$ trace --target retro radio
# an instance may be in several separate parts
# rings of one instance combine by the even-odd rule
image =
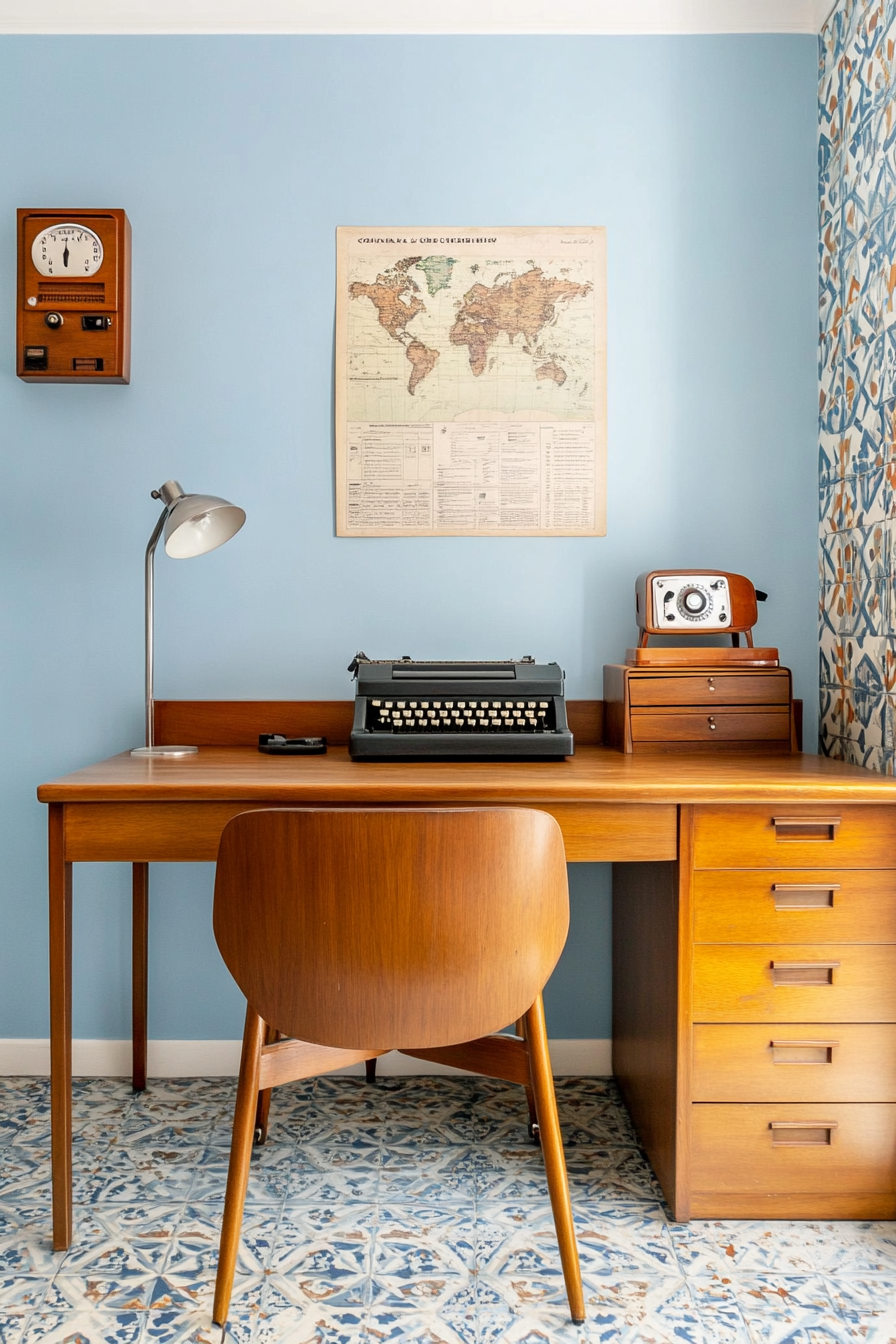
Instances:
[[[765,601],[767,595],[756,590],[750,580],[741,575],[718,571],[697,569],[686,571],[660,570],[641,574],[636,581],[636,617],[640,632],[639,646],[646,647],[650,634],[731,634],[733,646],[738,647],[740,634],[744,634],[747,647],[753,647],[752,630],[758,619],[757,601]]]

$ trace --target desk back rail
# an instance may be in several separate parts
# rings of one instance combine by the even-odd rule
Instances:
[[[279,733],[288,737],[325,736],[333,746],[348,746],[354,715],[354,701],[172,701],[156,700],[154,704],[156,740],[160,742],[183,742],[198,746],[256,746],[260,733]],[[567,719],[577,745],[601,745],[604,740],[604,705],[602,700],[567,701]]]

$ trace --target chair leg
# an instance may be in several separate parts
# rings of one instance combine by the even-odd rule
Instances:
[[[526,1085],[525,1091],[528,1113],[528,1130],[529,1136],[535,1144],[539,1144],[540,1138],[534,1094],[531,1085]],[[526,1036],[526,1029],[525,1016],[517,1021],[515,1029],[517,1035],[525,1040]]]
[[[376,1069],[377,1059],[375,1057],[365,1061],[365,1070],[366,1082],[369,1084],[375,1084],[376,1080]]]
[[[584,1299],[564,1155],[549,1055],[542,997],[540,994],[526,1015],[526,1034],[532,1080],[548,1186],[572,1321],[582,1323],[585,1319]]]
[[[273,1088],[267,1088],[259,1092],[256,1113],[254,1136],[254,1143],[259,1146],[264,1144],[267,1138],[269,1113]],[[264,1045],[275,1044],[281,1037],[281,1033],[276,1029],[266,1024],[264,1034]]]
[[[214,1325],[226,1325],[239,1245],[245,1198],[248,1182],[259,1089],[261,1051],[266,1025],[251,1005],[247,1005],[228,1174],[212,1317]]]

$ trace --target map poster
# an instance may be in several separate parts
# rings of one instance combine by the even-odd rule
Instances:
[[[337,536],[592,536],[605,534],[606,458],[606,248],[603,228],[341,228],[337,229],[336,435]]]

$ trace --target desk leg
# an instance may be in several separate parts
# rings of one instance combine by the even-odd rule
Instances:
[[[71,928],[72,916],[72,864],[65,861],[64,834],[64,804],[50,804],[48,826],[50,972],[51,1153],[52,1173],[53,1246],[56,1251],[69,1248],[72,1235],[72,1176],[71,1153],[72,1108],[72,1063],[71,982],[72,960]]]
[[[146,1089],[148,1017],[148,924],[149,902],[149,863],[133,863],[132,868],[132,1083],[135,1093]]]

